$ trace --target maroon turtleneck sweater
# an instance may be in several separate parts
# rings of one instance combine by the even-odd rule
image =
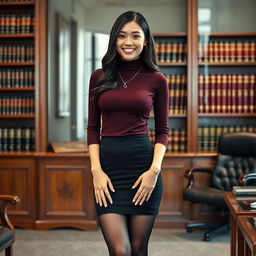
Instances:
[[[155,143],[160,143],[166,146],[168,142],[168,135],[169,131],[168,126],[169,91],[167,81],[164,75],[160,72],[155,72],[148,69],[144,66],[140,73],[129,83],[127,88],[123,88],[120,78],[118,78],[119,83],[119,87],[113,90],[109,90],[101,93],[98,99],[89,100],[89,114],[87,130],[87,144],[100,144],[100,136],[122,136],[136,134],[147,134],[147,123],[152,107],[154,111],[155,125]],[[139,59],[130,62],[119,60],[118,67],[122,77],[125,82],[132,78],[135,74],[142,66],[142,61]],[[95,86],[97,78],[103,71],[99,69],[94,71],[91,77],[89,90],[92,90]]]

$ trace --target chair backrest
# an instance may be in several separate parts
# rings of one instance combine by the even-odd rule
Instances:
[[[237,186],[239,177],[245,174],[252,172],[256,172],[256,133],[227,133],[220,136],[218,144],[218,154],[215,167],[213,171],[212,179],[211,183],[212,187],[227,191],[231,191],[233,186]]]

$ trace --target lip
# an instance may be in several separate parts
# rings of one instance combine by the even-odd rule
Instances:
[[[123,48],[121,49],[125,52],[123,53],[129,54],[133,53],[135,50],[135,48]]]

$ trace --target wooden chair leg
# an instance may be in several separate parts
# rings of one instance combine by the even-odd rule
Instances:
[[[12,245],[8,247],[5,251],[5,256],[13,256],[13,245]]]

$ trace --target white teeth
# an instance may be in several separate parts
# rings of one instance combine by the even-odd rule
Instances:
[[[129,53],[134,51],[136,49],[122,49],[126,52],[130,52]]]

